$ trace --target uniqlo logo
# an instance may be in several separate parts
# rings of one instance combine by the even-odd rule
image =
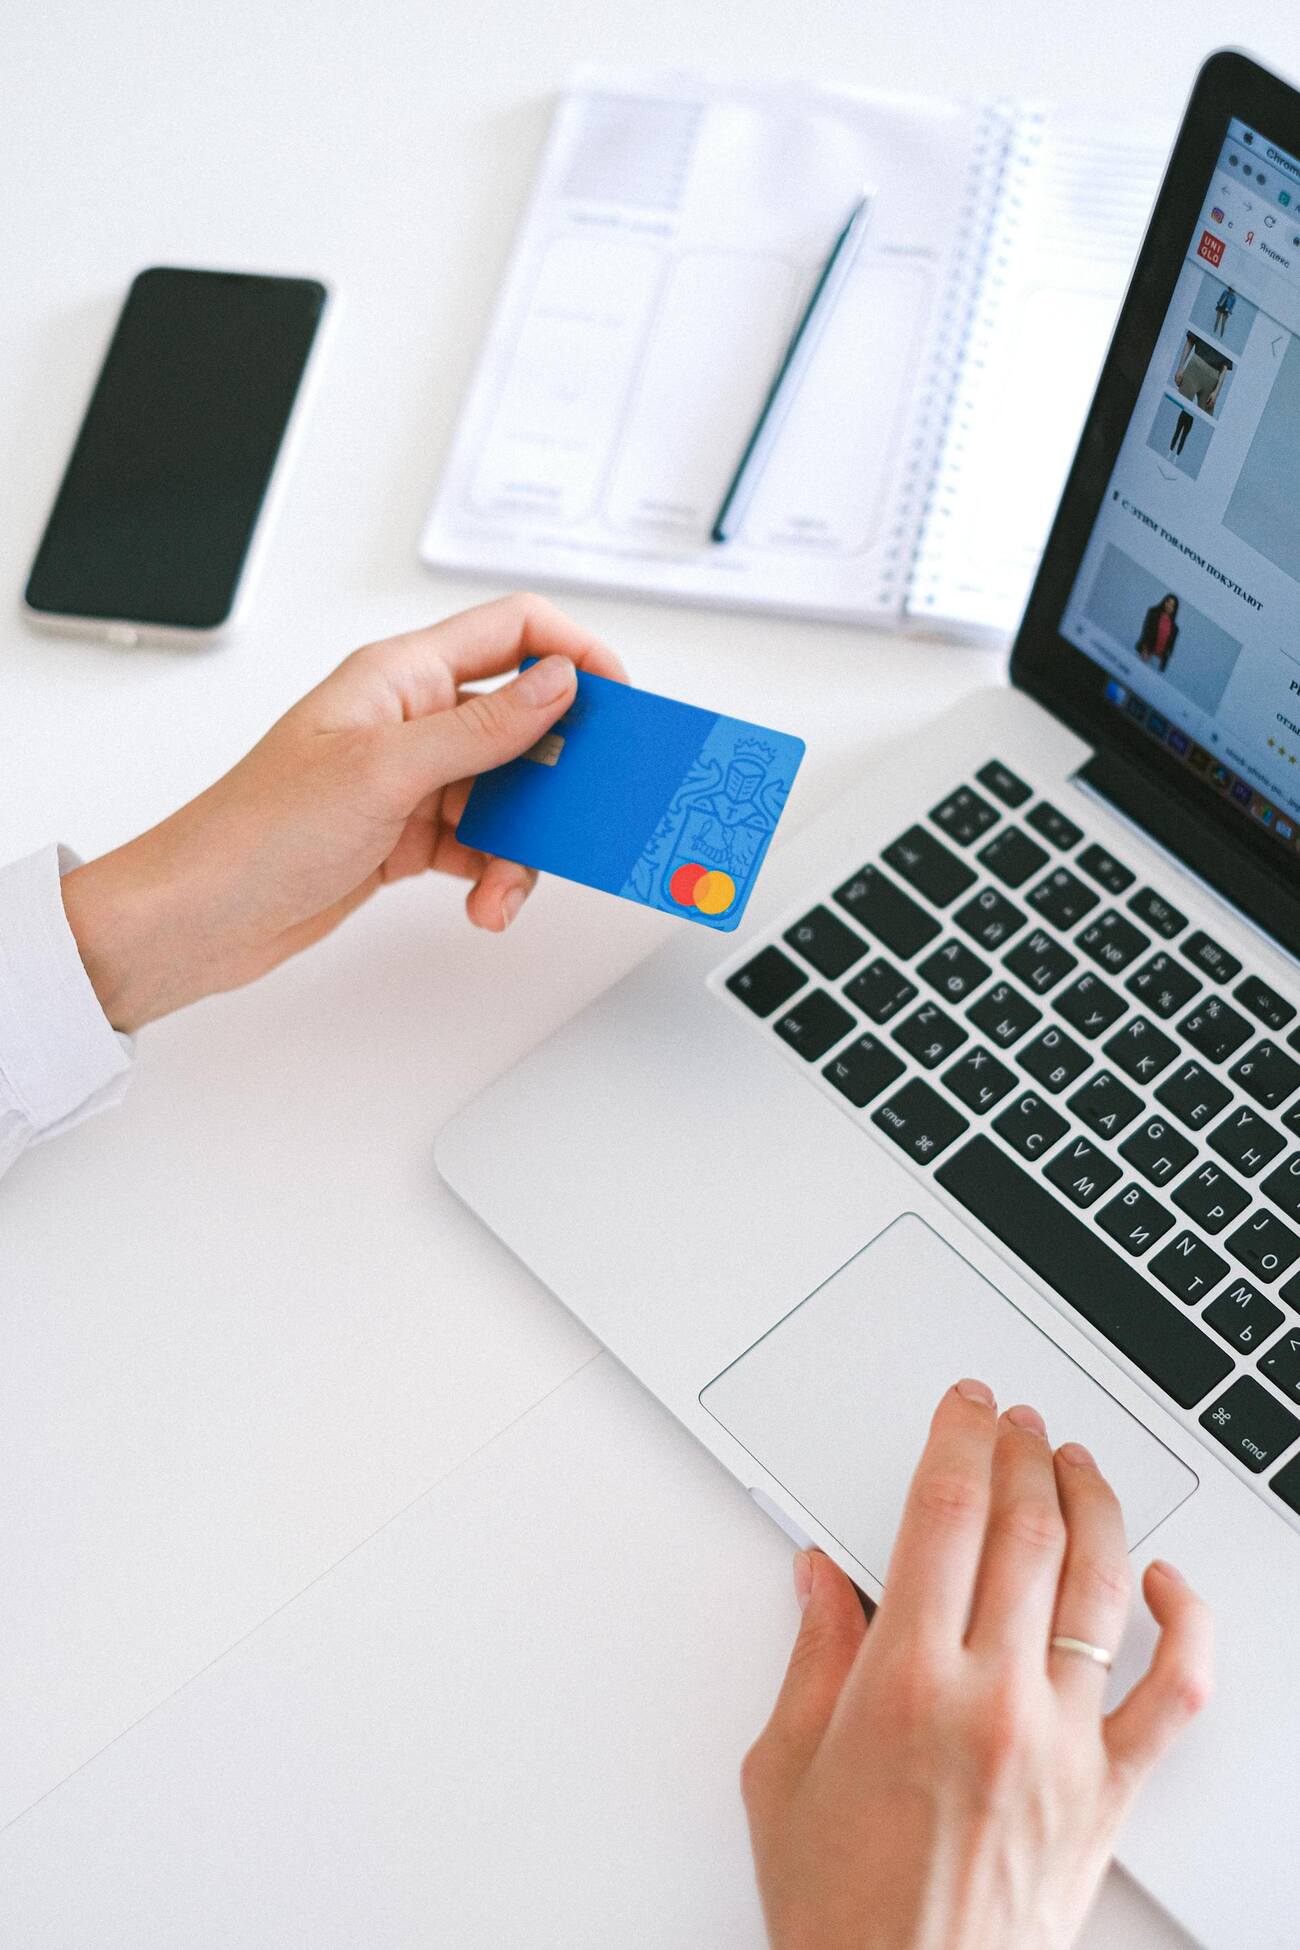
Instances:
[[[1203,230],[1196,254],[1215,267],[1220,264],[1224,250],[1224,241],[1208,230]]]

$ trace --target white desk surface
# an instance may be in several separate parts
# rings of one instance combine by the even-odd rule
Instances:
[[[459,1103],[658,942],[671,923],[555,883],[504,942],[471,933],[452,887],[406,884],[258,990],[209,1002],[147,1033],[128,1105],[21,1162],[0,1193],[0,1901],[0,1937],[36,1949],[196,1946],[758,1946],[761,1940],[735,1783],[738,1758],[769,1706],[794,1624],[786,1544],[732,1484],[441,1187],[430,1164],[432,1135]],[[341,295],[334,339],[250,622],[228,646],[205,653],[123,651],[40,637],[0,618],[0,854],[11,858],[57,835],[88,855],[128,836],[207,782],[350,646],[477,600],[480,587],[420,569],[414,547],[557,87],[583,58],[787,72],[789,10],[716,0],[485,9],[462,0],[372,4],[47,0],[10,22],[1,101],[11,167],[6,275],[0,286],[1,588],[17,593],[125,283],[153,260],[301,270],[330,278]],[[1172,0],[1098,0],[1085,19],[1009,0],[999,10],[813,3],[799,11],[799,71],[901,89],[1013,93],[1096,105],[1117,127],[1171,128],[1205,33],[1285,57],[1282,5],[1195,22]],[[810,759],[794,817],[807,817],[892,738],[997,671],[993,654],[850,631],[577,597],[570,605],[620,647],[640,682],[810,732]],[[1155,1950],[1184,1940],[1117,1874],[1085,1941]]]

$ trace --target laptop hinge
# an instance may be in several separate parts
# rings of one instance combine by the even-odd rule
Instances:
[[[1300,957],[1300,896],[1213,829],[1190,817],[1186,804],[1153,781],[1149,774],[1110,752],[1098,751],[1082,766],[1079,775],[1087,785],[1134,822],[1293,956]]]

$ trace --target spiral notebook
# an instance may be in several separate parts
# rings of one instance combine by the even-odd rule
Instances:
[[[1004,103],[943,102],[782,84],[726,84],[693,77],[585,72],[561,101],[420,550],[427,562],[511,580],[592,585],[653,596],[895,626],[908,619],[935,630],[1001,632],[1013,626],[1037,560],[1157,181],[1162,151],[1053,114]],[[826,326],[737,537],[722,545],[708,540],[711,523],[832,239],[864,187],[876,196],[867,241]]]

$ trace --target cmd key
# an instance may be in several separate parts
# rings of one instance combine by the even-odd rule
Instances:
[[[913,1078],[894,1096],[873,1113],[872,1121],[904,1151],[921,1163],[928,1163],[968,1128],[968,1121],[921,1079]]]
[[[1254,1378],[1244,1374],[1199,1417],[1200,1423],[1252,1473],[1258,1473],[1275,1460],[1300,1436],[1300,1421]]]

